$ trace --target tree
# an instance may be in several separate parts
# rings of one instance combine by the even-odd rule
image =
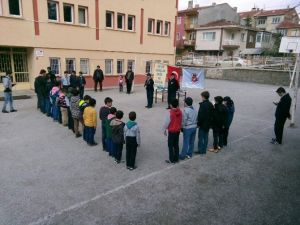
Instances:
[[[245,20],[245,26],[250,27],[251,27],[252,23],[252,18],[248,16]]]
[[[262,54],[262,55],[267,56],[281,56],[284,54],[280,53],[279,54],[279,50],[282,36],[280,33],[275,33],[274,35],[273,33],[274,43],[272,47],[273,48],[264,49],[263,53]]]

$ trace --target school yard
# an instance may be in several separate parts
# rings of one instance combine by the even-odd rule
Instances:
[[[86,92],[97,99],[97,111],[102,104],[105,96],[111,96],[114,100],[113,105],[124,111],[126,121],[129,110],[137,111],[137,121],[141,128],[142,144],[137,153],[137,170],[127,171],[124,163],[117,165],[102,151],[100,143],[100,128],[97,129],[96,139],[100,145],[93,147],[87,146],[82,139],[76,139],[70,131],[40,113],[36,109],[36,97],[26,100],[15,101],[18,113],[0,114],[0,225],[7,225],[138,225],[142,224],[153,225],[244,225],[293,225],[300,224],[300,112],[297,112],[297,128],[288,128],[287,122],[284,137],[284,144],[280,147],[268,143],[273,136],[274,111],[275,107],[272,102],[279,99],[275,92],[276,86],[212,80],[206,80],[206,86],[212,96],[221,95],[230,95],[236,103],[236,113],[230,132],[230,145],[219,153],[209,153],[204,157],[196,155],[191,159],[170,166],[163,161],[168,158],[167,141],[161,129],[164,118],[167,112],[165,103],[160,102],[151,109],[145,109],[146,95],[143,87],[135,87],[135,91],[132,95],[121,94],[115,89],[106,90],[102,93]],[[201,90],[188,90],[188,96],[193,96],[197,109]],[[210,134],[210,146],[212,141],[212,134]]]

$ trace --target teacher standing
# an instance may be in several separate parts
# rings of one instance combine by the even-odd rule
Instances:
[[[126,71],[125,79],[127,90],[127,94],[130,94],[131,92],[133,82],[134,78],[134,71],[133,73],[131,66],[127,72]]]
[[[146,79],[144,87],[146,88],[147,96],[147,106],[144,107],[148,108],[152,108],[153,103],[154,87],[154,82],[152,78],[150,73],[148,73],[147,76],[147,81]]]
[[[93,75],[94,85],[94,89],[96,93],[97,91],[97,87],[99,82],[100,87],[100,91],[102,91],[102,85],[104,78],[104,74],[99,65],[98,65],[96,70],[95,70]]]

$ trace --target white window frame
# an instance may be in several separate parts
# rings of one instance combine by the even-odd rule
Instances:
[[[241,33],[241,42],[244,42],[245,40],[245,33]]]
[[[129,67],[131,63],[131,68],[134,73],[135,69],[135,60],[128,59],[130,60],[127,61],[127,70],[129,70]]]
[[[58,22],[59,20],[59,3],[57,1],[49,0],[47,2],[47,9],[49,12],[48,4],[49,2],[54,3],[55,3],[56,7],[56,15],[57,19],[55,20],[49,19],[49,14],[47,11],[48,15],[48,21],[53,21]]]
[[[80,58],[80,71],[84,74],[82,75],[86,75],[90,74],[89,61],[89,59],[87,58]],[[84,71],[83,66],[85,66],[86,71]],[[84,65],[83,62],[87,63]]]
[[[78,6],[78,24],[82,25],[83,26],[87,26],[88,24],[88,8],[84,6]],[[84,10],[85,14],[85,23],[82,23],[80,22],[79,13],[80,10]]]
[[[203,32],[202,35],[203,40],[208,41],[215,41],[216,39],[216,32]],[[209,35],[212,35],[212,38],[209,38]]]
[[[68,71],[70,74],[72,71],[76,71],[76,59],[74,58],[66,58],[65,60],[66,64],[66,68],[65,71]],[[73,68],[70,72],[68,69],[67,59],[68,60],[73,60],[74,61]]]
[[[264,25],[266,23],[266,19],[258,19],[258,25]]]
[[[105,16],[105,27],[109,29],[114,29],[114,12],[110,11],[106,11]],[[107,26],[107,14],[110,14],[111,22],[111,26],[109,26],[111,27]]]
[[[63,19],[64,23],[69,24],[74,24],[74,5],[66,3],[63,3]],[[65,21],[65,17],[64,8],[66,6],[70,6],[71,8],[71,17],[72,21],[71,22]]]
[[[157,20],[156,23],[156,28],[155,26],[156,30],[155,28],[155,34],[158,35],[162,35],[163,28],[163,24],[164,25],[162,20]],[[159,33],[157,32],[158,24],[160,24],[160,28]]]
[[[128,15],[127,22],[127,30],[130,31],[135,31],[135,16],[133,15]],[[132,18],[132,29],[129,29],[129,18]]]
[[[117,74],[123,74],[124,72],[124,59],[117,59],[117,70]],[[122,65],[121,68],[121,72],[118,71],[119,69],[119,62],[123,63],[120,65]]]
[[[272,20],[272,24],[276,24],[280,23],[281,17],[273,17]]]
[[[169,21],[165,21],[164,24],[164,36],[170,36],[170,32],[171,24]],[[167,30],[167,34],[166,32]]]
[[[18,15],[10,14],[9,6],[10,4],[9,5],[9,0],[7,0],[8,6],[7,4],[8,8],[8,12],[9,16],[14,17],[22,17],[22,0],[18,0],[19,2],[19,9],[20,15]],[[1,2],[0,5],[2,2],[1,0]]]
[[[253,43],[254,41],[254,37],[255,36],[251,35],[249,37],[249,43]]]
[[[51,68],[51,71],[56,71],[54,70],[53,70],[51,64],[51,60],[57,60],[58,61],[57,70],[58,68],[58,73],[55,73],[55,75],[60,75],[61,73],[61,63],[60,58],[56,57],[50,57],[49,60],[49,64]]]
[[[152,62],[153,61],[149,60],[147,62],[146,60],[145,67],[145,73],[152,73]],[[149,71],[147,70],[148,68],[149,66]],[[147,65],[148,64],[150,65]]]
[[[155,29],[154,31],[155,20],[151,18],[148,19],[147,33],[151,34],[155,34],[154,33]],[[151,30],[149,33],[149,25],[151,21]]]
[[[235,38],[235,33],[231,33],[230,38],[230,40],[234,40]]]
[[[121,13],[117,13],[117,19],[116,23],[117,21],[117,26],[116,26],[118,30],[125,30],[125,14]],[[123,18],[122,19],[122,26],[123,27],[119,28],[119,17]]]
[[[113,59],[105,59],[105,74],[108,75],[112,75],[113,73]],[[110,71],[107,71],[107,63],[110,62]]]

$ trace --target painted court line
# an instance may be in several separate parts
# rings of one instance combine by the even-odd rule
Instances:
[[[56,212],[52,214],[41,218],[27,225],[39,225],[64,213],[81,208],[81,207],[108,195],[109,195],[124,189],[141,181],[147,180],[147,179],[159,174],[160,174],[172,168],[176,167],[176,165],[171,165],[161,170],[153,172],[145,176],[139,178],[126,184],[122,185],[111,190],[100,194],[88,200],[77,203],[69,207],[62,210]],[[272,128],[274,126],[269,126],[255,133],[250,134],[237,139],[229,143],[235,143],[250,137],[256,135],[262,131]],[[179,164],[181,165],[187,163],[192,160],[200,157],[199,154],[198,156],[194,156],[191,160],[184,161]]]

